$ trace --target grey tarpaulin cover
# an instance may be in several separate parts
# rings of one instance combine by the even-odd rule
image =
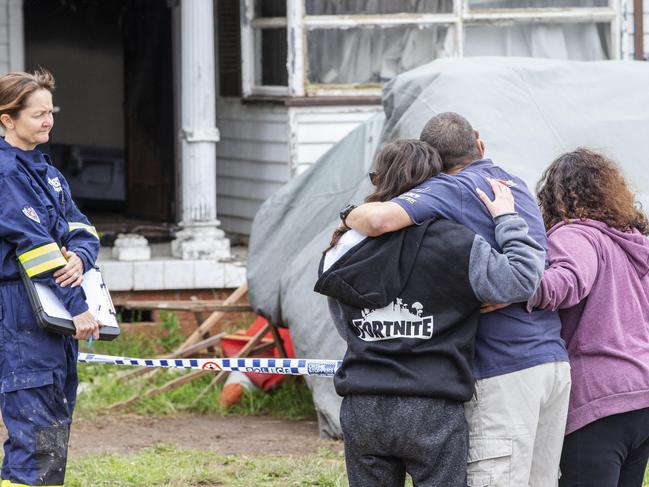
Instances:
[[[325,298],[313,292],[320,257],[336,224],[338,211],[349,201],[359,203],[370,188],[366,176],[379,133],[382,142],[404,137],[417,137],[426,121],[438,112],[454,111],[465,115],[486,141],[487,157],[523,178],[533,188],[543,170],[557,155],[581,145],[605,152],[621,164],[643,203],[649,208],[649,178],[646,143],[649,138],[649,62],[572,62],[524,58],[465,58],[438,60],[399,76],[385,86],[383,97],[385,121],[376,117],[358,128],[324,155],[314,166],[266,201],[255,218],[251,234],[248,273],[251,303],[256,310],[274,322],[290,328],[296,352],[300,357],[337,359],[342,357],[344,346],[330,320]],[[326,436],[340,436],[338,412],[340,403],[330,379],[311,378],[309,382],[318,411],[321,433]]]

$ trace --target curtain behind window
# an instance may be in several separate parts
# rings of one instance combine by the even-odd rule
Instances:
[[[318,84],[349,84],[382,83],[401,73],[441,57],[451,56],[454,51],[454,30],[452,26],[433,25],[421,28],[417,26],[310,30],[307,34],[308,64],[307,81]],[[493,24],[489,25],[465,25],[464,56],[525,56],[590,61],[610,58],[610,36],[608,25],[586,24]],[[399,2],[384,0],[306,0],[306,10],[308,15],[328,15],[398,13],[447,13],[452,11],[453,0],[410,0]],[[607,5],[607,0],[469,0],[470,8],[479,9],[550,7],[599,7]]]
[[[436,58],[450,55],[452,48],[450,30],[447,26],[433,26],[422,28],[415,26],[384,28],[319,29],[308,31],[307,36],[308,62],[308,79],[310,83],[343,84],[381,83],[390,79],[400,73],[431,61]],[[306,12],[310,15],[383,14],[406,13],[447,13],[452,11],[453,0],[407,0],[397,2],[393,0],[306,0]]]

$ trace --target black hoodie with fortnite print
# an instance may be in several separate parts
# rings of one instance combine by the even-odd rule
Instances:
[[[444,219],[432,220],[375,238],[365,238],[323,272],[324,256],[320,266],[321,273],[314,290],[330,297],[329,305],[336,328],[349,346],[334,380],[336,391],[343,396],[350,394],[376,394],[431,397],[462,401],[470,400],[473,392],[472,360],[481,302],[504,303],[526,301],[536,290],[544,269],[545,251],[529,235],[525,221],[513,213],[496,217],[496,239],[503,253],[495,250],[481,237],[462,225]]]

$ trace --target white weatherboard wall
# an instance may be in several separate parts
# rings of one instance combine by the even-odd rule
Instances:
[[[24,46],[23,5],[22,0],[0,0],[0,75],[13,71],[19,71],[24,70]]]
[[[291,136],[291,166],[293,174],[300,174],[316,161],[337,142],[343,138],[359,125],[378,113],[382,112],[382,105],[370,105],[368,106],[340,106],[318,107],[290,107],[289,112],[289,128]]]
[[[217,126],[220,132],[220,141],[217,145],[217,213],[223,230],[240,234],[249,234],[252,221],[258,209],[265,200],[289,180],[289,153],[287,124],[288,110],[285,106],[273,104],[243,104],[239,99],[229,98],[221,98],[217,104]]]
[[[264,201],[293,177],[306,169],[338,141],[374,114],[382,110],[380,106],[291,107],[269,103],[244,103],[234,98],[221,98],[217,105],[217,124],[222,138],[217,145],[217,210],[222,229],[228,232],[249,235],[252,222],[257,211]]]

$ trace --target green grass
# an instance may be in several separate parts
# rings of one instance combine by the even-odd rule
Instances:
[[[195,404],[191,403],[209,384],[213,376],[207,375],[166,393],[154,397],[142,399],[133,404],[128,410],[139,414],[159,416],[184,412],[233,414],[246,415],[265,415],[288,419],[298,419],[314,417],[314,406],[310,392],[301,378],[291,378],[274,389],[265,393],[246,393],[240,404],[228,410],[222,409],[218,401],[221,387],[213,388]],[[114,376],[101,374],[97,369],[102,365],[84,365],[84,376],[93,375],[91,385],[78,398],[76,412],[80,417],[90,417],[114,403],[128,399],[136,394],[140,394],[157,385],[161,385],[179,375],[183,372],[160,371],[152,380],[139,380],[127,382],[115,380]]]
[[[142,335],[135,335],[123,333],[113,341],[94,341],[91,348],[89,348],[86,341],[79,341],[79,350],[83,352],[89,352],[103,354],[143,357],[156,354],[161,353],[160,347],[157,342],[159,338],[155,338]]]
[[[159,314],[162,320],[161,327],[163,332],[160,336],[156,338],[157,343],[166,351],[171,351],[176,349],[184,342],[185,338],[182,334],[182,329],[179,320],[174,312],[163,311]]]
[[[340,487],[348,485],[345,471],[343,453],[323,449],[310,455],[298,456],[228,456],[196,450],[182,450],[170,445],[157,445],[130,455],[92,455],[69,463],[66,479],[66,486],[71,487],[163,487],[218,486],[247,487],[256,486],[279,487]],[[412,485],[409,479],[406,485]]]
[[[342,454],[324,450],[311,455],[300,457],[284,456],[264,457],[228,456],[196,450],[182,450],[169,445],[159,445],[139,451],[131,456],[117,455],[92,455],[70,463],[66,479],[66,487],[110,487],[147,486],[153,487],[224,486],[310,486],[342,486],[347,485]]]
[[[221,408],[218,401],[221,387],[213,388],[196,404],[192,404],[194,400],[208,385],[214,376],[210,374],[161,395],[137,401],[128,411],[146,415],[166,415],[181,412],[212,413],[248,415],[265,415],[288,419],[300,419],[313,417],[315,410],[310,392],[301,377],[290,377],[273,390],[263,393],[252,393],[246,392],[240,404],[228,410]],[[180,370],[159,370],[151,379],[143,378],[127,381],[117,379],[117,373],[132,369],[129,367],[98,364],[79,364],[78,369],[82,393],[78,397],[76,412],[77,417],[88,417],[104,410],[112,404],[128,399],[137,394],[142,394],[151,388],[161,385],[176,377],[188,373]],[[94,353],[145,358],[153,356],[160,352],[175,349],[179,343],[180,328],[174,314],[168,313],[162,327],[166,332],[163,336],[152,338],[125,335],[112,342],[95,342],[91,349]],[[81,351],[88,351],[87,346],[82,344]]]
[[[142,486],[159,487],[221,486],[244,487],[256,486],[279,487],[301,486],[306,487],[332,487],[347,486],[343,454],[325,449],[305,456],[228,456],[204,451],[179,449],[173,446],[159,444],[130,455],[90,455],[78,460],[73,460],[68,466],[66,487],[138,487]],[[642,485],[649,486],[649,471]],[[408,478],[405,486],[412,486]]]

